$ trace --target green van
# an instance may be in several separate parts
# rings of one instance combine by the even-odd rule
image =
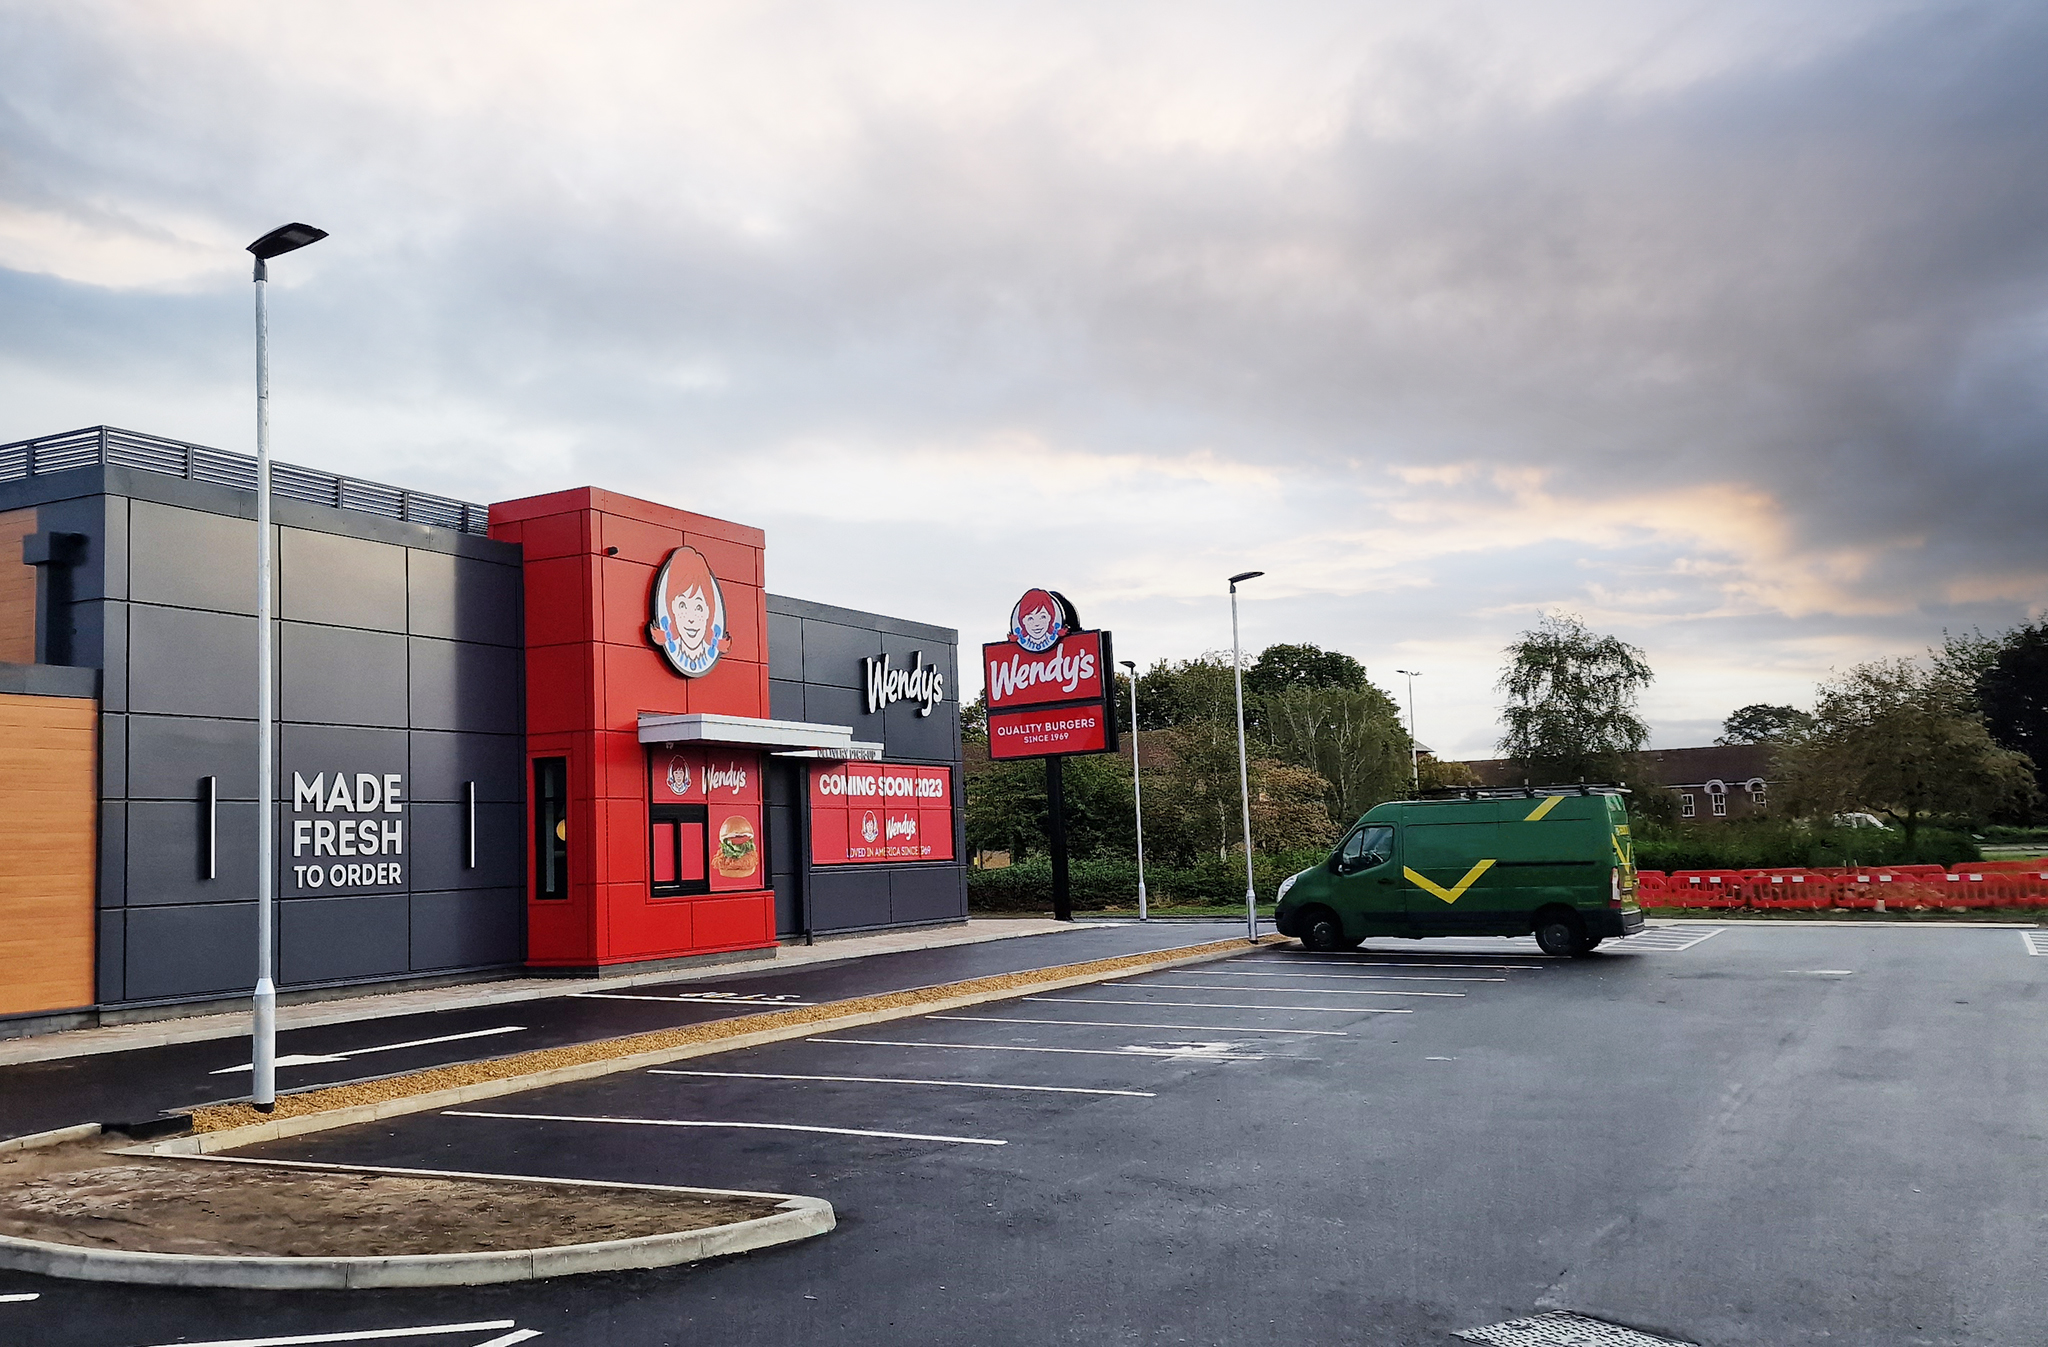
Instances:
[[[1617,788],[1573,786],[1461,791],[1453,797],[1390,802],[1374,807],[1348,831],[1326,862],[1283,881],[1277,901],[1277,929],[1318,952],[1355,947],[1368,936],[1535,935],[1541,949],[1552,955],[1588,955],[1606,938],[1632,936],[1643,929],[1625,806]]]

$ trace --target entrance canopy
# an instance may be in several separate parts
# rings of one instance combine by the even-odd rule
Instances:
[[[854,743],[852,727],[709,713],[665,714],[641,712],[638,719],[638,741],[644,744],[694,744],[757,748],[773,754],[838,759],[860,759],[879,746]]]

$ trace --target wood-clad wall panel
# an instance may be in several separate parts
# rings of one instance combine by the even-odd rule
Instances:
[[[96,734],[98,707],[95,700],[0,694],[0,1015],[79,1008],[93,1004],[94,922],[96,858]]]

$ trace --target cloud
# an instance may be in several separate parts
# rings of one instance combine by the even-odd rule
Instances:
[[[1794,697],[1831,663],[1920,648],[1946,627],[2013,623],[2048,603],[2048,178],[2048,19],[2023,4],[1228,6],[635,5],[356,5],[339,9],[101,3],[0,13],[0,393],[11,438],[100,420],[240,448],[248,433],[246,240],[291,217],[334,233],[275,269],[275,414],[283,456],[479,499],[592,482],[768,526],[778,588],[986,631],[1025,584],[1058,583],[1131,649],[1185,656],[1226,642],[1220,577],[1251,566],[1246,639],[1316,639],[1385,666],[1428,661],[1443,745],[1485,749],[1499,647],[1546,606],[1569,606],[1651,650],[1657,722],[1688,734],[1743,702]]]

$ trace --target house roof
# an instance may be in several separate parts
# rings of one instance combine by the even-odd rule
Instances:
[[[1756,778],[1771,779],[1773,744],[1721,745],[1644,751],[1632,756],[1632,764],[1644,780],[1667,787],[1699,786],[1712,779],[1734,784]],[[1496,759],[1466,762],[1480,786],[1522,785],[1522,772],[1509,760]]]

